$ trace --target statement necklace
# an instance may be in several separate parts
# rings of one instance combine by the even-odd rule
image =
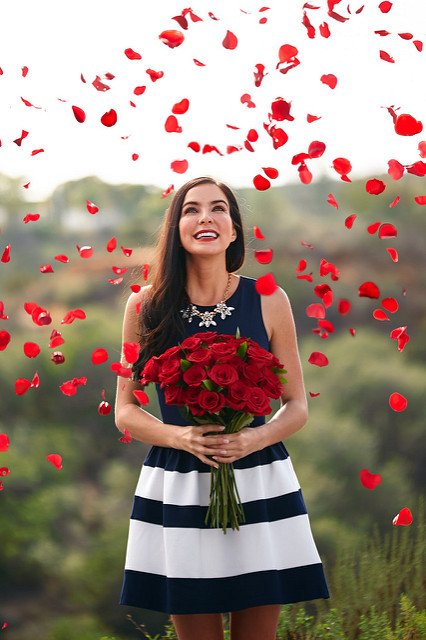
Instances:
[[[200,312],[197,307],[197,306],[190,302],[186,308],[181,310],[183,319],[187,319],[190,324],[194,316],[201,318],[199,325],[201,327],[203,326],[208,327],[212,325],[217,327],[217,323],[213,318],[219,313],[222,320],[231,315],[232,311],[236,309],[226,305],[225,301],[231,284],[231,274],[229,273],[226,287],[221,301],[214,307],[213,311]]]

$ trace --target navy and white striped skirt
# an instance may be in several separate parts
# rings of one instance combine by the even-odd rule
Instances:
[[[322,566],[311,532],[308,516],[302,494],[288,454],[281,442],[234,462],[235,476],[246,519],[238,531],[211,528],[204,523],[209,502],[210,468],[191,454],[173,449],[152,447],[144,463],[136,490],[130,524],[123,588],[120,603],[174,614],[221,613],[270,604],[281,604],[329,597]]]

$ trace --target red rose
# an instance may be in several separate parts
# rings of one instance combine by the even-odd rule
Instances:
[[[191,406],[195,404],[198,404],[198,399],[201,392],[201,389],[198,387],[192,386],[185,389],[184,390],[184,403],[189,406]]]
[[[158,376],[160,369],[160,361],[157,356],[153,356],[146,364],[141,375],[141,380],[143,384],[147,384],[151,382],[159,382]]]
[[[222,387],[230,385],[238,380],[238,373],[236,368],[226,363],[222,364],[215,364],[208,372],[208,377],[216,384]]]
[[[216,413],[220,411],[225,404],[225,398],[223,394],[212,391],[208,391],[207,389],[203,389],[200,393],[198,401],[200,407],[204,409],[210,413]]]
[[[264,375],[263,370],[254,364],[244,363],[243,368],[243,374],[245,378],[253,384],[258,384],[264,379]]]
[[[166,404],[171,405],[178,405],[182,406],[186,404],[184,396],[184,389],[176,384],[170,384],[165,389],[165,400]]]
[[[237,410],[242,410],[245,406],[248,393],[248,388],[246,384],[241,380],[237,380],[236,382],[230,385],[227,390],[227,405],[231,408]]]
[[[264,379],[262,383],[262,388],[265,392],[270,398],[276,399],[280,398],[283,392],[283,386],[277,375],[268,369],[266,367],[263,371],[264,375]]]
[[[217,334],[217,332],[213,331],[209,331],[211,332],[202,332],[195,334],[191,337],[195,337],[200,339],[202,343],[207,344],[209,344],[216,340]]]
[[[246,403],[247,408],[252,415],[263,416],[268,415],[272,410],[269,403],[269,399],[263,390],[259,387],[251,387],[249,391]]]
[[[197,349],[187,356],[187,360],[204,366],[209,365],[212,359],[212,354],[209,348],[200,348]]]
[[[159,359],[162,361],[166,360],[172,356],[177,355],[180,351],[181,353],[181,347],[178,345],[168,348],[164,353],[159,356]]]
[[[275,366],[275,362],[276,358],[271,352],[267,351],[261,347],[256,343],[250,342],[247,349],[248,362],[251,364],[255,364],[260,367],[266,366]]]
[[[184,372],[183,377],[184,381],[189,385],[193,385],[198,386],[207,378],[207,374],[204,368],[197,364],[195,364],[190,367]]]
[[[162,362],[161,369],[158,375],[161,389],[166,385],[178,382],[182,378],[182,374],[181,370],[180,359],[175,357],[172,357]]]
[[[211,347],[211,351],[215,357],[215,360],[221,360],[221,362],[225,362],[227,357],[235,355],[238,346],[234,343],[218,342],[220,343],[213,343]]]
[[[200,338],[193,336],[191,336],[187,338],[181,343],[182,348],[186,350],[193,350],[199,347],[201,343],[201,342]]]

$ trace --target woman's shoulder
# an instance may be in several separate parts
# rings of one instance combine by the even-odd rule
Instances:
[[[129,297],[127,301],[126,308],[127,311],[138,315],[140,310],[141,304],[147,300],[153,285],[147,285],[142,287],[138,292],[132,292]]]

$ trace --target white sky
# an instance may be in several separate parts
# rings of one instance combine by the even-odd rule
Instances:
[[[212,174],[236,186],[249,186],[263,165],[277,167],[281,175],[273,184],[298,180],[297,168],[291,165],[292,155],[306,150],[311,140],[323,140],[327,146],[324,156],[307,162],[316,180],[323,175],[339,178],[330,167],[335,157],[347,157],[353,165],[352,177],[372,177],[387,170],[387,160],[394,158],[407,165],[419,160],[418,141],[426,139],[426,131],[413,137],[396,136],[387,107],[392,104],[426,123],[425,52],[419,53],[411,41],[400,38],[397,33],[411,32],[416,40],[426,41],[426,4],[424,0],[395,0],[391,11],[384,15],[378,8],[379,0],[366,0],[363,12],[355,15],[363,1],[350,2],[351,18],[343,24],[327,16],[326,1],[310,2],[321,9],[306,11],[317,31],[316,39],[309,39],[302,22],[304,2],[289,0],[257,1],[195,0],[190,6],[204,21],[190,23],[182,45],[172,50],[157,38],[164,29],[181,29],[172,18],[188,6],[169,0],[153,3],[140,0],[75,0],[67,4],[52,0],[18,0],[2,10],[2,34],[0,44],[0,122],[0,172],[31,182],[27,195],[31,199],[43,198],[61,182],[95,174],[107,182],[153,184],[165,190],[172,183],[176,186],[197,175]],[[293,122],[276,123],[290,135],[288,143],[276,151],[262,124],[267,122],[271,102],[279,96],[292,103]],[[214,145],[225,153],[227,144],[242,145],[250,128],[256,129],[260,135],[253,154],[245,150],[220,158],[215,152],[203,155],[186,148],[190,141]],[[290,43],[298,48],[301,65],[284,75],[276,70],[279,46]],[[173,104],[184,98],[191,100],[188,113],[177,117],[183,133],[165,133],[164,124]],[[108,129],[101,124],[100,117],[112,107],[118,112],[118,124]],[[180,176],[169,169],[172,160],[185,158],[190,162],[188,171]],[[259,89],[254,84],[253,70],[257,63],[264,64],[268,73]],[[240,40],[235,50],[226,50],[221,43],[229,28]],[[335,74],[339,81],[334,91],[320,82],[321,74]],[[73,116],[71,105],[80,106],[86,113],[86,121],[80,125]],[[112,89],[100,93],[91,84],[97,74]],[[164,77],[153,84],[145,69],[164,70]],[[249,93],[258,107],[251,109],[239,102],[243,93]],[[332,35],[327,40],[320,36],[318,26],[326,19]],[[131,61],[123,53],[130,47],[142,54],[142,60]],[[380,48],[395,58],[395,65],[379,59]],[[24,128],[30,133],[19,148],[14,142]],[[342,16],[348,16],[346,0],[334,7]],[[306,113],[322,116],[321,120],[307,124]],[[139,85],[147,86],[144,94],[136,97],[132,90]],[[382,38],[373,32],[384,28],[392,34]],[[31,150],[44,148],[45,152],[31,157]],[[26,107],[20,97],[41,108]],[[194,65],[194,58],[206,63],[205,68]],[[30,70],[24,79],[21,69],[25,64]],[[207,15],[210,10],[220,20],[214,21]],[[107,72],[114,74],[114,80],[104,80]],[[241,128],[235,131],[225,127],[227,123]],[[132,153],[140,154],[138,161],[132,161]],[[267,24],[258,24],[261,17],[267,17]],[[259,14],[262,5],[271,8]]]

